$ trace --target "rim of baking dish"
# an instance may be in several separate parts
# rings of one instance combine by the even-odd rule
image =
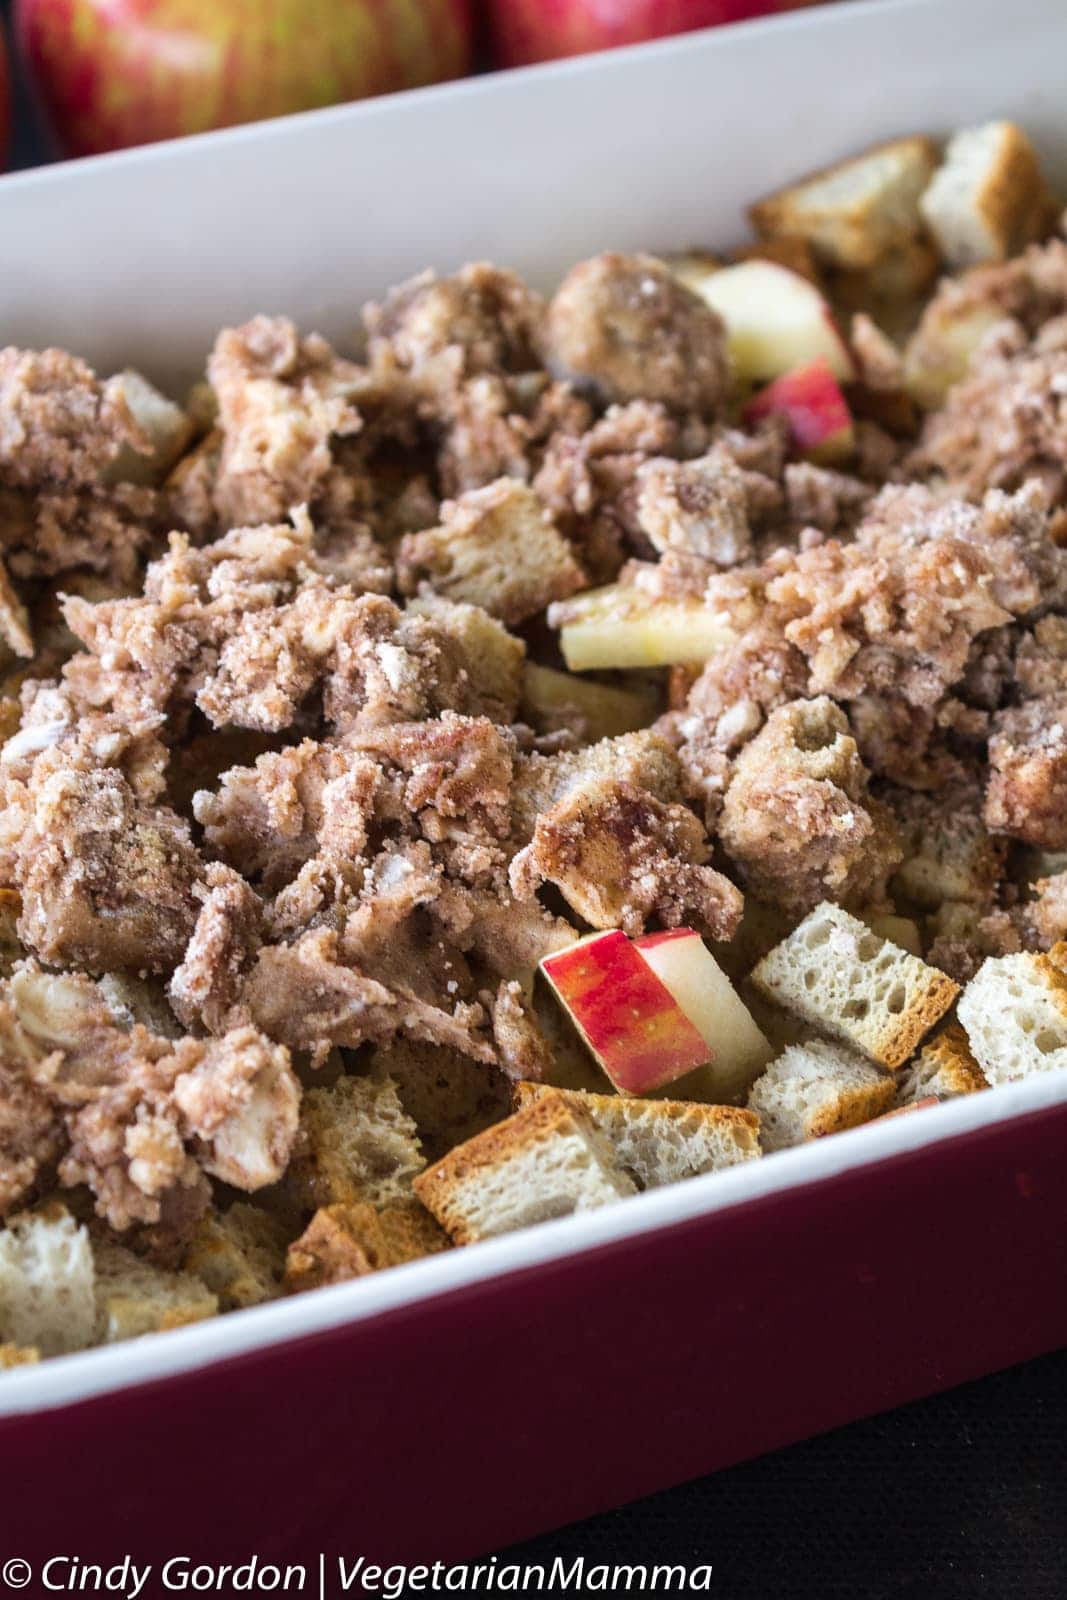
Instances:
[[[901,1116],[892,1117],[617,1202],[598,1210],[563,1218],[341,1284],[231,1313],[180,1329],[155,1333],[9,1371],[0,1378],[0,1418],[58,1408],[110,1392],[178,1375],[212,1364],[346,1325],[353,1326],[419,1302],[744,1205],[790,1190],[806,1187],[1067,1103],[1067,1069],[1053,1069],[1032,1077]]]

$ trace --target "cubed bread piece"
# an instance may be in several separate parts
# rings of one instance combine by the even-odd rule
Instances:
[[[446,599],[441,595],[425,594],[409,600],[406,610],[427,616],[459,647],[467,666],[473,702],[470,714],[483,714],[500,723],[514,722],[522,686],[526,645],[481,606]]]
[[[751,1112],[735,1107],[665,1099],[652,1100],[627,1096],[562,1090],[547,1085],[522,1082],[515,1087],[518,1108],[558,1096],[576,1112],[587,1117],[612,1146],[616,1161],[643,1191],[704,1173],[721,1170],[760,1156],[757,1118]]]
[[[548,1220],[596,1208],[637,1192],[633,1183],[616,1161],[610,1145],[588,1119],[559,1097],[536,1102],[457,1148],[415,1180],[415,1193],[456,1244],[468,1244]]]
[[[749,243],[732,251],[731,260],[736,263],[748,260],[767,260],[784,267],[808,279],[818,288],[823,289],[822,275],[808,240],[800,236],[782,234]],[[693,288],[718,264],[712,259],[697,278],[696,266],[690,268],[694,281]]]
[[[457,1144],[462,1143],[510,1114],[510,1086],[505,1076],[496,1066],[475,1060],[454,1049],[426,1041],[399,1038],[387,1047],[375,1050],[369,1063],[372,1076],[393,1081],[405,1113],[414,1123],[420,1145],[428,1161],[438,1159]]]
[[[966,1033],[957,1023],[951,1023],[926,1043],[915,1060],[900,1073],[897,1078],[896,1103],[898,1107],[908,1106],[932,1096],[943,1100],[989,1088],[989,1083],[970,1050]]]
[[[366,1204],[336,1205],[318,1209],[302,1236],[290,1245],[285,1262],[285,1287],[290,1294],[345,1281],[437,1253],[450,1247],[447,1235],[419,1202],[411,1200],[378,1211]]]
[[[394,1083],[388,1078],[343,1076],[331,1087],[307,1091],[302,1102],[297,1145],[284,1182],[308,1210],[330,1205],[363,1202],[379,1207],[410,1196],[412,1179],[426,1165],[414,1121],[403,1108]]]
[[[61,1204],[54,1202],[34,1211],[11,1218],[0,1232],[0,1340],[36,1349],[48,1356],[84,1349],[93,1343],[95,1322],[93,1257],[86,1228],[79,1226]]]
[[[40,1359],[40,1351],[34,1346],[22,1346],[9,1342],[0,1345],[0,1371],[12,1370],[18,1367],[36,1364]]]
[[[987,261],[1005,260],[1036,235],[1036,223],[1047,191],[1036,152],[1025,133],[1011,121],[994,121],[958,132],[949,142],[943,162],[919,202],[923,216],[947,263],[956,270]]]
[[[410,593],[425,579],[432,589],[450,599],[477,604],[507,624],[517,623],[583,587],[587,581],[569,546],[532,489],[514,479],[504,478],[443,505],[441,526],[405,536],[399,550],[399,572]]]
[[[977,1063],[992,1086],[1067,1066],[1067,977],[1062,969],[1064,946],[1057,946],[1048,954],[1020,953],[986,959],[959,999],[958,1015]]]
[[[166,1271],[137,1256],[122,1246],[98,1241],[92,1246],[95,1268],[96,1342],[110,1343],[145,1334],[173,1329],[213,1317],[219,1310],[219,1301],[200,1279],[187,1272]]]
[[[894,1077],[845,1048],[819,1040],[789,1046],[755,1083],[748,1097],[748,1107],[759,1117],[759,1138],[764,1151],[769,1153],[865,1123],[893,1108],[895,1085]]]
[[[267,1302],[281,1295],[288,1234],[278,1218],[257,1206],[237,1201],[226,1212],[210,1211],[202,1218],[184,1257],[183,1268],[198,1278],[218,1297],[220,1310],[227,1311]]]
[[[659,735],[647,729],[604,740],[587,747],[550,756],[533,754],[517,762],[512,792],[513,835],[517,843],[527,843],[534,833],[538,818],[590,780],[609,779],[641,789],[667,804],[682,797],[682,769],[674,749]]]
[[[914,236],[920,229],[919,199],[937,167],[938,153],[933,141],[919,135],[887,142],[815,174],[754,204],[748,212],[754,225],[763,236],[796,236],[807,240],[818,257],[842,267],[869,267],[882,253]]]
[[[856,917],[825,901],[759,963],[752,975],[753,984],[770,999],[787,1007],[821,1032],[843,1040],[885,1067],[895,1069],[909,1059],[920,1041],[950,1007],[958,992],[958,985],[944,973],[881,938]]]
[[[936,910],[944,901],[967,901],[988,905],[1004,869],[1005,844],[991,836],[981,816],[981,797],[967,791],[943,790],[934,794],[894,789],[887,797],[897,821],[905,857],[890,882],[894,895],[924,910]]]

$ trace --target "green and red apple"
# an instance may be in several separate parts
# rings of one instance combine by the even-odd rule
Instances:
[[[16,23],[23,53],[56,137],[67,154],[96,153],[333,104],[461,76],[471,67],[472,27],[469,0],[269,0],[17,0]]]
[[[736,376],[741,383],[766,382],[821,358],[839,382],[847,383],[856,379],[855,364],[827,301],[814,284],[790,268],[756,258],[700,275],[692,270],[692,257],[684,258],[680,270],[683,281],[720,315],[726,326],[727,344]]]

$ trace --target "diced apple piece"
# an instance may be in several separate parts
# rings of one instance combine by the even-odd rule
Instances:
[[[159,483],[191,441],[194,426],[186,412],[165,396],[134,369],[126,369],[111,380],[111,386],[118,389],[133,419],[150,443],[151,449],[147,455],[124,444],[104,476],[108,482],[129,482],[146,485]]]
[[[738,377],[743,381],[768,381],[822,357],[834,375],[841,383],[855,380],[855,367],[846,342],[835,322],[829,304],[816,287],[801,275],[776,263],[754,259],[717,271],[690,285],[725,321],[728,347]]]
[[[635,949],[702,1035],[712,1060],[684,1086],[686,1098],[731,1102],[741,1098],[772,1057],[773,1050],[698,933],[686,928],[646,935],[635,940]]]
[[[647,668],[705,660],[733,641],[736,631],[724,612],[709,608],[698,599],[666,600],[648,595],[638,587],[619,584],[591,590],[549,608],[549,623],[560,628],[560,643],[567,666],[572,672],[594,669]]]
[[[542,972],[605,1074],[619,1092],[644,1096],[709,1063],[711,1052],[701,1033],[627,937],[617,929],[588,937],[541,960]]]
[[[616,688],[582,679],[569,673],[527,662],[524,671],[520,713],[526,721],[549,730],[576,713],[583,720],[586,739],[592,743],[646,727],[654,720],[661,700],[654,690]]]
[[[782,415],[788,420],[793,448],[797,453],[814,462],[827,464],[841,461],[853,451],[855,440],[852,415],[841,389],[825,360],[819,359],[777,378],[748,402],[744,410],[745,422],[753,423],[772,415]]]

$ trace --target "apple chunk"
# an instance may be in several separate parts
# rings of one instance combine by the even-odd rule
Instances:
[[[732,642],[736,632],[727,616],[696,599],[667,600],[649,595],[636,586],[617,584],[586,592],[549,607],[549,623],[560,628],[560,645],[568,668],[573,672],[593,669],[646,668],[703,661]]]
[[[728,1102],[740,1099],[771,1058],[773,1050],[698,933],[684,928],[643,936],[634,941],[635,949],[701,1034],[712,1058],[684,1087],[684,1098]]]
[[[645,1096],[708,1063],[712,1054],[703,1036],[628,938],[617,929],[586,938],[541,960],[542,972],[601,1068],[619,1092]]]
[[[525,665],[520,709],[523,717],[541,731],[550,731],[577,718],[583,726],[585,738],[591,743],[646,727],[654,720],[661,701],[654,688],[627,689],[600,684],[528,661]]]
[[[687,283],[725,322],[729,350],[738,378],[745,382],[763,382],[780,376],[797,367],[822,358],[839,381],[848,382],[855,378],[855,367],[847,345],[834,320],[830,306],[818,289],[800,274],[773,262],[754,259],[710,273],[695,283],[691,275]]]
[[[750,424],[772,415],[782,415],[788,422],[793,449],[811,461],[821,463],[839,462],[853,452],[855,440],[852,414],[840,387],[825,360],[819,358],[778,378],[750,399],[744,409],[744,420]]]

